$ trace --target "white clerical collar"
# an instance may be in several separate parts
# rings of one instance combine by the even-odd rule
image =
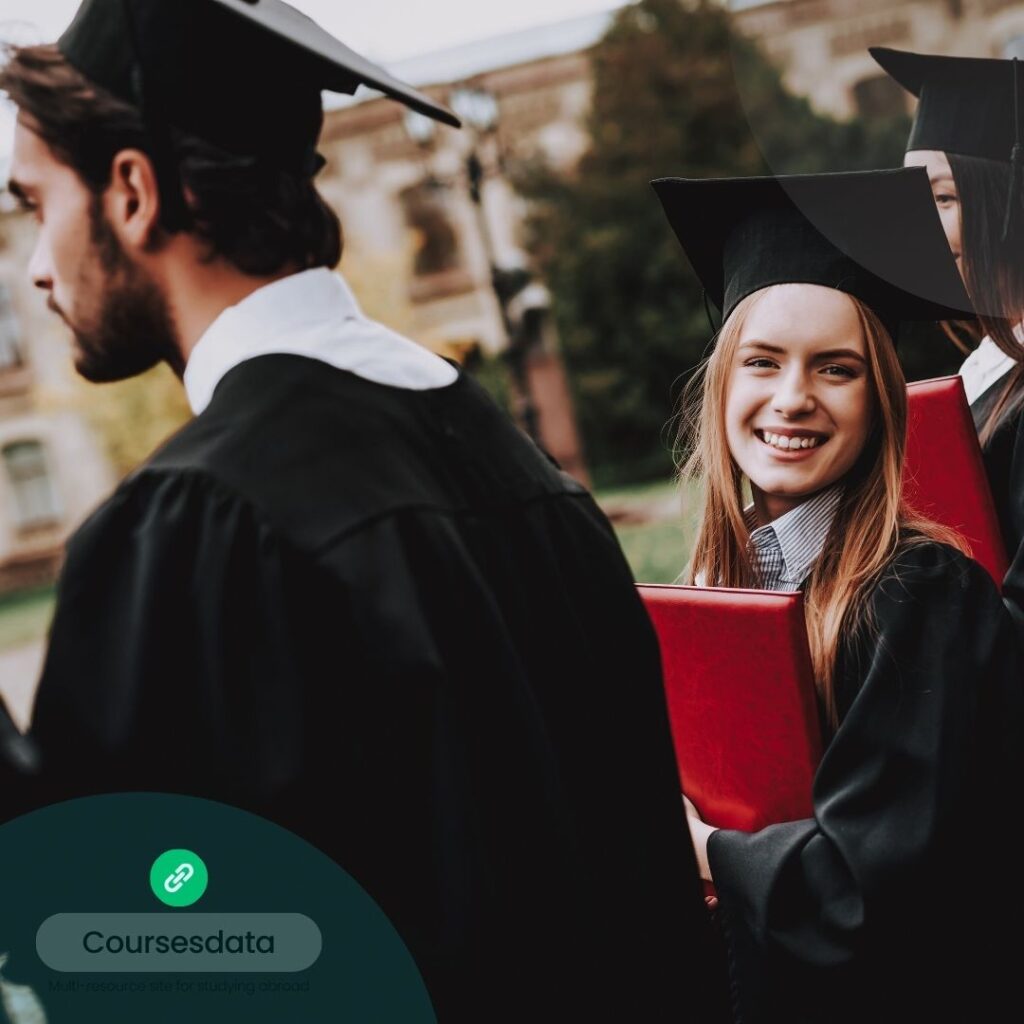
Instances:
[[[440,357],[364,315],[341,275],[323,267],[293,274],[258,289],[238,303],[225,309],[208,328],[191,352],[182,378],[192,410],[198,416],[210,402],[217,386],[229,370],[248,359],[267,354],[294,354],[316,359],[380,384],[420,391],[445,386],[456,380],[459,371]]]
[[[1015,365],[1014,360],[1000,349],[990,337],[986,336],[979,345],[967,358],[961,367],[960,372],[969,404],[972,404]],[[1013,331],[1020,341],[1023,333],[1020,325]]]

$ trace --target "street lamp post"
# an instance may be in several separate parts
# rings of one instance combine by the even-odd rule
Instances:
[[[489,267],[491,284],[499,308],[506,343],[504,353],[512,378],[516,419],[527,434],[535,441],[540,441],[540,425],[538,411],[531,392],[527,362],[532,347],[543,334],[536,329],[537,317],[542,311],[531,308],[529,317],[523,304],[515,302],[531,284],[532,276],[524,266],[501,266],[484,202],[483,187],[488,171],[481,156],[481,141],[493,136],[497,128],[499,113],[497,99],[484,89],[464,87],[452,91],[450,105],[469,130],[470,146],[464,165],[468,193],[474,208],[477,227]],[[436,125],[433,120],[410,111],[405,117],[406,132],[421,149],[429,149],[436,139]]]

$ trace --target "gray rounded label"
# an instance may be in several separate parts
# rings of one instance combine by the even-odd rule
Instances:
[[[44,920],[35,937],[38,956],[49,968],[64,972],[227,972],[298,972],[313,966],[322,951],[322,935],[316,923],[306,915],[291,913],[59,913]]]

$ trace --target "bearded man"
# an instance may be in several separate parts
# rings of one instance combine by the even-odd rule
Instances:
[[[73,332],[75,368],[93,382],[120,380],[164,361],[180,375],[196,417],[132,474],[71,538],[30,735],[41,765],[36,782],[6,781],[7,814],[64,797],[121,790],[183,791],[255,810],[312,841],[351,873],[388,914],[417,960],[441,1020],[602,1019],[703,1019],[693,993],[682,1003],[681,976],[706,974],[703,907],[680,801],[654,636],[611,528],[583,488],[558,471],[457,368],[365,317],[339,275],[340,224],[314,187],[323,88],[350,92],[365,82],[425,114],[454,123],[446,109],[386,75],[279,0],[87,0],[57,45],[13,50],[0,82],[20,109],[10,188],[39,223],[29,274]]]

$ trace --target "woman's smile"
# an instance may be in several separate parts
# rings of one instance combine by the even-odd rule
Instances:
[[[769,449],[772,456],[785,458],[790,460],[815,453],[815,450],[827,442],[828,436],[823,433],[804,430],[794,430],[786,428],[754,428],[755,436]]]

